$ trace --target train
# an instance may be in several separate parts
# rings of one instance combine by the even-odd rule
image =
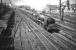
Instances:
[[[44,14],[40,14],[35,16],[37,20],[36,24],[37,23],[40,25],[46,30],[51,33],[55,33],[53,32],[59,33],[60,30],[57,24],[56,23],[55,19],[52,18],[48,16],[42,15]]]
[[[53,32],[59,33],[60,31],[60,30],[57,24],[56,23],[55,19],[51,18],[51,17],[41,13],[37,13],[29,12],[28,10],[28,13],[33,17],[30,17],[33,21],[42,27],[47,31],[51,33],[55,33]]]

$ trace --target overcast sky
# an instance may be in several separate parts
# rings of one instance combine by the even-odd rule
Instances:
[[[28,5],[32,7],[33,8],[34,8],[38,10],[42,10],[46,5],[47,4],[58,5],[59,4],[59,0],[22,0],[14,3],[17,5]],[[63,0],[61,1],[66,1],[64,0]]]

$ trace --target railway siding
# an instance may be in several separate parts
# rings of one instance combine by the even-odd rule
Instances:
[[[29,18],[34,16],[32,16],[28,13],[26,11],[26,14],[24,14],[20,11],[18,10],[16,11],[15,12],[15,23],[14,27],[12,31],[12,36],[14,39],[14,44],[13,45],[15,50],[73,50],[71,49],[76,50],[76,41],[75,43],[76,40],[74,40],[75,35],[75,32],[70,32],[72,33],[74,34],[69,34],[71,33],[67,32],[68,30],[64,32],[65,31],[63,31],[59,33],[54,33],[52,34],[48,32],[45,30],[31,19]],[[62,30],[64,30],[63,28]],[[73,35],[74,37],[72,37]]]

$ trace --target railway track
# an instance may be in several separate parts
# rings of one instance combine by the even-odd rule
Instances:
[[[34,35],[33,34],[30,34],[30,32],[26,32],[26,35],[28,33],[30,34],[30,36],[29,37],[31,37],[31,35],[32,35],[32,37],[34,36],[35,39],[33,40],[38,42],[38,45],[41,45],[41,46],[43,50],[45,49],[45,47],[43,47],[43,45],[41,45],[42,44],[40,41],[40,40],[38,40],[38,38]],[[34,44],[33,44],[33,49],[36,50],[40,49],[38,47],[37,48],[35,48],[36,46],[34,46]],[[25,31],[29,30],[29,28],[27,28],[28,26],[26,25],[26,26],[24,25],[25,28],[24,29],[26,29]],[[24,37],[22,36],[23,33],[22,34],[20,33],[20,37],[22,39],[21,37]],[[26,48],[24,47],[25,49],[31,50],[31,48],[30,49],[29,48]],[[26,42],[22,43],[22,47]],[[30,38],[28,38],[28,41],[30,42]],[[23,42],[24,40],[21,40]],[[20,29],[23,28],[21,27]],[[33,33],[32,31],[31,33]],[[16,34],[18,34],[17,32]],[[25,39],[27,39],[26,37]],[[23,23],[24,24],[24,23]],[[25,24],[26,24],[26,23]],[[18,29],[17,29],[18,30]],[[21,31],[22,32],[22,31]],[[25,34],[24,34],[25,35]],[[27,36],[28,36],[28,35]],[[28,44],[29,45],[29,44]],[[31,44],[30,44],[31,45]],[[23,50],[24,50],[24,49]]]
[[[43,33],[42,31],[38,30],[36,31],[39,32],[37,35],[40,33],[42,34],[38,36],[44,35],[43,36],[44,37],[49,41],[49,43],[51,43],[56,49],[60,50],[58,49],[63,48],[63,47],[58,46],[60,47],[56,46],[57,43],[55,43],[57,42],[52,40],[54,40],[54,36],[53,38],[52,36],[53,39],[49,38],[51,37],[49,37],[46,35],[43,34],[46,32]],[[52,43],[51,41],[52,41],[53,41]],[[34,27],[34,26],[33,25],[33,27]],[[51,35],[51,34],[50,33],[50,35]]]
[[[17,50],[76,50],[76,44],[75,35],[74,36],[75,33],[76,32],[66,30],[65,32],[65,28],[63,29],[61,28],[63,31],[59,33],[54,33],[52,34],[46,31],[40,26],[34,22],[34,21],[29,18],[32,17],[30,14],[24,13],[24,14],[20,11],[18,12],[17,10],[18,14],[15,14],[19,16],[14,20],[16,20],[16,24],[13,30],[14,36],[14,49]],[[73,33],[74,33],[74,34],[70,34],[70,32]]]
[[[76,39],[72,37],[73,34],[70,33],[76,33],[74,31],[71,31],[69,32],[68,28],[67,31],[64,32],[59,34],[59,35],[55,35],[55,36],[63,36],[63,37],[66,37],[66,39],[69,39],[70,38],[71,40],[68,41],[69,42],[70,41],[70,45],[72,43],[74,46],[70,48],[75,48],[76,45],[73,44],[76,44],[75,42],[71,41],[73,39],[75,41],[74,39]],[[62,30],[65,30],[65,29],[62,29]],[[71,34],[70,36],[69,34]],[[66,35],[66,34],[68,34]],[[64,41],[66,41],[64,40]],[[69,46],[71,46],[69,45]],[[64,35],[65,34],[65,35]],[[72,38],[71,37],[72,37]]]
[[[31,18],[34,16],[26,12],[24,14],[24,11],[17,10],[13,10],[15,11],[15,18],[11,19],[9,20],[11,20],[8,25],[11,27],[13,27],[12,25],[10,24],[14,24],[14,23],[11,22],[14,21],[15,23],[15,24],[13,30],[12,28],[12,32],[11,36],[12,38],[13,36],[14,43],[12,40],[13,44],[11,45],[4,46],[6,50],[7,47],[8,49],[9,50],[76,50],[76,39],[75,41],[76,37],[76,33],[75,35],[76,32],[74,31],[61,26],[59,26],[61,30],[62,31],[58,33],[54,33],[52,34],[43,29],[43,28],[34,21],[35,20]],[[9,41],[9,39],[8,39],[9,37],[10,38],[9,36],[8,38],[6,39],[5,40]],[[15,21],[14,20],[15,19]]]

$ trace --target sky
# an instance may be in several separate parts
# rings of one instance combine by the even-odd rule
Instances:
[[[54,5],[58,5],[59,4],[59,0],[17,0],[19,1],[15,2],[15,5],[29,5],[31,7],[36,9],[37,10],[42,10],[44,8],[46,8],[44,7],[48,4]],[[61,1],[66,1],[64,0],[63,0]]]

